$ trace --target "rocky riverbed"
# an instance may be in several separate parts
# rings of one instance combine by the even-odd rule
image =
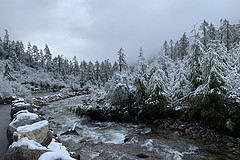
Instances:
[[[212,159],[239,159],[236,138],[234,142],[228,146],[220,141],[212,141],[210,137],[203,137],[204,139],[193,136],[199,133],[193,125],[184,124],[184,122],[170,122],[171,120],[161,120],[156,121],[157,126],[151,127],[144,125],[137,125],[129,123],[104,122],[94,121],[86,117],[79,117],[70,112],[70,107],[79,105],[92,95],[82,95],[54,102],[40,109],[40,114],[50,122],[50,127],[56,135],[70,151],[80,155],[82,160],[89,159],[127,159],[132,160],[144,158],[149,159],[182,159],[188,160],[193,159],[197,160]],[[73,126],[75,130],[74,132],[68,132]],[[225,137],[226,141],[231,140],[229,137]]]

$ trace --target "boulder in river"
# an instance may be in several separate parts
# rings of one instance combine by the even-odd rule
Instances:
[[[142,152],[136,155],[136,156],[140,158],[146,158],[151,157],[146,153]]]
[[[20,138],[27,137],[27,138],[35,141],[39,143],[44,146],[48,146],[51,143],[52,139],[52,134],[49,129],[49,124],[47,120],[43,120],[43,121],[36,122],[30,125],[27,125],[18,127],[16,132],[14,132],[13,139],[13,140],[17,141]]]
[[[8,142],[11,144],[13,141],[13,133],[18,130],[16,129],[21,126],[33,124],[34,123],[40,121],[40,119],[38,115],[33,113],[31,113],[26,110],[22,111],[21,111],[14,115],[16,116],[13,120],[9,125],[7,129],[7,133],[6,131]]]

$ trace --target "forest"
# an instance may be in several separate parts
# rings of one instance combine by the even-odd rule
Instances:
[[[240,23],[231,25],[227,19],[221,20],[218,27],[204,20],[198,28],[195,25],[189,37],[185,32],[177,41],[165,41],[162,46],[162,50],[149,60],[146,60],[144,50],[140,46],[137,62],[133,65],[127,65],[125,57],[125,51],[121,47],[117,53],[118,59],[113,63],[108,60],[92,62],[80,61],[75,57],[71,60],[59,55],[54,58],[47,43],[42,50],[28,42],[26,49],[22,41],[12,41],[7,30],[5,30],[5,36],[0,39],[0,99],[4,99],[12,96],[23,97],[27,97],[32,91],[39,90],[61,90],[78,91],[84,88],[93,88],[102,92],[101,97],[106,101],[120,110],[124,111],[122,115],[123,119],[131,121],[136,115],[140,121],[153,121],[161,117],[181,117],[185,120],[203,121],[212,127],[234,135],[239,135],[240,131],[240,111],[240,32]]]

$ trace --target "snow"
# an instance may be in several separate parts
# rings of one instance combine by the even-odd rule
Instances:
[[[20,139],[16,142],[13,142],[12,145],[9,146],[9,148],[19,147],[23,146],[27,146],[29,148],[27,149],[34,150],[47,150],[47,148],[42,146],[42,145],[38,143],[33,140],[30,140],[26,137]]]
[[[12,126],[14,125],[12,124],[14,124],[25,119],[30,120],[34,120],[39,118],[40,117],[36,114],[34,113],[30,113],[29,112],[25,113],[19,113],[21,114],[18,113],[17,115],[9,125]]]
[[[12,106],[15,107],[27,106],[31,106],[31,104],[23,102],[18,102],[20,103],[16,103]]]
[[[33,131],[37,129],[39,129],[47,125],[48,125],[48,121],[46,120],[42,120],[44,121],[41,121],[34,123],[30,125],[21,126],[17,128],[17,131],[20,132],[29,132]]]
[[[9,148],[21,147],[22,146],[27,146],[28,149],[33,150],[44,150],[49,151],[43,154],[39,157],[39,160],[51,160],[55,159],[68,160],[76,160],[72,158],[71,159],[69,152],[68,152],[66,147],[61,144],[63,143],[59,143],[54,140],[56,139],[52,139],[52,141],[48,147],[45,147],[38,143],[33,140],[29,140],[27,137],[25,137],[20,139],[16,142],[13,142],[10,146]]]
[[[67,148],[60,143],[56,142],[55,139],[53,139],[49,146],[48,147],[48,148],[50,152],[47,152],[41,155],[39,159],[40,160],[51,160],[55,159],[68,160],[76,160],[72,158],[71,159],[69,152],[68,153]]]

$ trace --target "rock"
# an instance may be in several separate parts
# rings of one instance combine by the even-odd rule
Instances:
[[[169,123],[167,122],[165,122],[164,125],[165,128],[168,128],[169,127]]]
[[[230,147],[233,147],[235,145],[231,142],[228,142],[226,145]]]
[[[125,137],[124,142],[125,143],[130,142],[128,141],[132,141],[130,140],[136,136],[136,134],[135,130],[130,130]]]
[[[189,136],[191,135],[191,131],[189,129],[185,129],[185,134]]]
[[[69,130],[65,132],[59,135],[75,135],[79,136],[78,132],[75,130]]]
[[[38,160],[41,155],[46,152],[48,152],[47,148],[42,146],[38,143],[32,140],[30,140],[27,138],[23,138],[16,142],[15,142],[10,146],[5,155],[4,160]]]
[[[3,101],[3,103],[7,104],[11,104],[11,103],[14,99],[11,97],[7,97],[9,98],[5,98]]]
[[[176,125],[174,124],[172,125],[171,125],[168,127],[172,130],[176,129]]]
[[[237,138],[237,144],[240,149],[240,138]]]
[[[75,153],[70,153],[70,156],[75,159],[78,160],[80,160],[80,155]]]
[[[235,155],[239,155],[240,153],[240,151],[237,150],[232,153]]]
[[[217,151],[218,149],[218,148],[216,144],[212,144],[208,146],[208,150],[213,151]]]
[[[33,110],[31,104],[26,104],[23,102],[18,103],[14,104],[10,112],[10,115],[13,120],[13,115],[22,110],[28,110],[29,112],[33,112]]]
[[[171,134],[174,138],[180,137],[178,136],[181,136],[179,132],[177,131]]]
[[[29,113],[29,112],[25,110],[26,111],[21,111],[15,114],[16,117],[13,120],[9,125],[7,129],[7,138],[9,143],[11,144],[13,141],[13,133],[18,130],[17,129],[18,127],[26,125],[30,125],[36,122],[40,121],[40,119],[38,115],[33,113]]]
[[[196,140],[197,139],[199,138],[198,134],[194,134],[196,133],[192,134],[192,138]]]
[[[230,136],[223,136],[222,141],[226,143],[230,142],[233,143],[234,143],[234,138]]]
[[[16,141],[20,138],[27,137],[27,138],[35,141],[39,143],[44,146],[47,146],[51,143],[52,139],[52,135],[49,129],[49,124],[47,120],[43,120],[43,121],[36,122],[30,125],[27,125],[18,127],[16,132],[14,132],[13,136],[13,140]]]
[[[184,131],[185,129],[185,125],[180,125],[178,128],[179,130]]]
[[[140,158],[148,158],[150,156],[146,154],[147,153],[142,152],[136,155],[136,156]]]
[[[155,119],[157,120],[154,120],[153,124],[160,124],[159,121],[159,119]]]
[[[205,156],[199,155],[189,154],[185,154],[182,158],[182,160],[208,160]]]
[[[193,127],[189,127],[190,130],[194,130],[196,128]]]

